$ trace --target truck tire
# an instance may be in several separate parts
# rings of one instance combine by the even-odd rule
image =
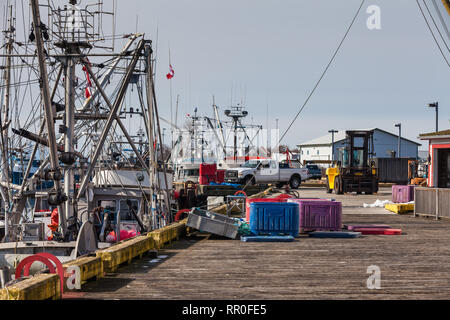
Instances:
[[[340,177],[336,177],[334,189],[336,194],[343,194],[343,184],[342,186],[343,182],[342,179]]]
[[[295,176],[291,177],[289,184],[292,189],[298,189],[300,187],[301,183],[301,178],[298,177],[298,176]]]

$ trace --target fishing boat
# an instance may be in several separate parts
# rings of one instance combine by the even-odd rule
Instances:
[[[39,252],[49,252],[64,262],[112,245],[127,236],[133,236],[165,226],[173,221],[174,202],[172,192],[173,173],[162,159],[161,128],[154,82],[155,60],[151,41],[143,33],[115,34],[115,2],[104,4],[102,0],[89,3],[70,0],[62,7],[49,2],[31,0],[29,16],[26,11],[16,15],[23,7],[16,8],[14,3],[2,3],[7,14],[7,28],[4,32],[1,93],[0,186],[0,232],[2,239],[0,246],[0,267],[12,270],[24,258]],[[43,263],[34,263],[31,273],[44,269]],[[105,28],[105,23],[111,23],[111,28]],[[112,30],[108,35],[103,30]],[[25,20],[18,22],[20,16]]]

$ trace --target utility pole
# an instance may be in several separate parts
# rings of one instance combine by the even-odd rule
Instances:
[[[335,155],[334,150],[334,134],[338,132],[337,130],[332,129],[328,131],[328,132],[332,134],[332,142],[331,146],[332,150],[332,157],[331,159],[333,162],[335,157],[333,156]]]
[[[397,123],[399,124],[394,124],[396,125],[394,126],[399,128],[398,143],[398,147],[397,156],[399,158],[401,158],[401,123]]]

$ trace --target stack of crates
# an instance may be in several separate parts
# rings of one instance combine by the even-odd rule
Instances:
[[[199,184],[202,185],[207,185],[211,183],[209,182],[216,182],[217,172],[217,167],[215,163],[211,164],[202,163],[199,167]]]

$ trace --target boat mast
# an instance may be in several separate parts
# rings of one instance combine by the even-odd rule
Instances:
[[[9,122],[10,124],[9,115],[10,91],[11,67],[11,57],[13,46],[15,32],[13,14],[13,5],[9,5],[9,28],[5,33],[7,40],[5,45],[6,53],[6,63],[4,75],[5,84],[2,109],[0,114],[1,132],[1,167],[0,173],[2,184],[0,187],[1,195],[4,204],[5,214],[5,241],[8,237],[9,227],[9,206],[10,202],[9,185],[9,161],[8,140]]]
[[[57,202],[60,202],[58,206],[59,220],[59,225],[62,234],[66,234],[66,229],[65,218],[60,205],[65,201],[61,201],[65,198],[62,193],[60,180],[61,176],[57,153],[56,139],[54,127],[54,121],[50,96],[48,77],[45,61],[44,46],[42,34],[42,27],[40,17],[39,3],[38,0],[30,0],[30,4],[32,8],[33,22],[37,50],[41,89],[41,95],[44,108],[44,113],[47,132],[47,137],[49,146],[50,160],[50,166],[56,191],[56,195],[53,199]]]

